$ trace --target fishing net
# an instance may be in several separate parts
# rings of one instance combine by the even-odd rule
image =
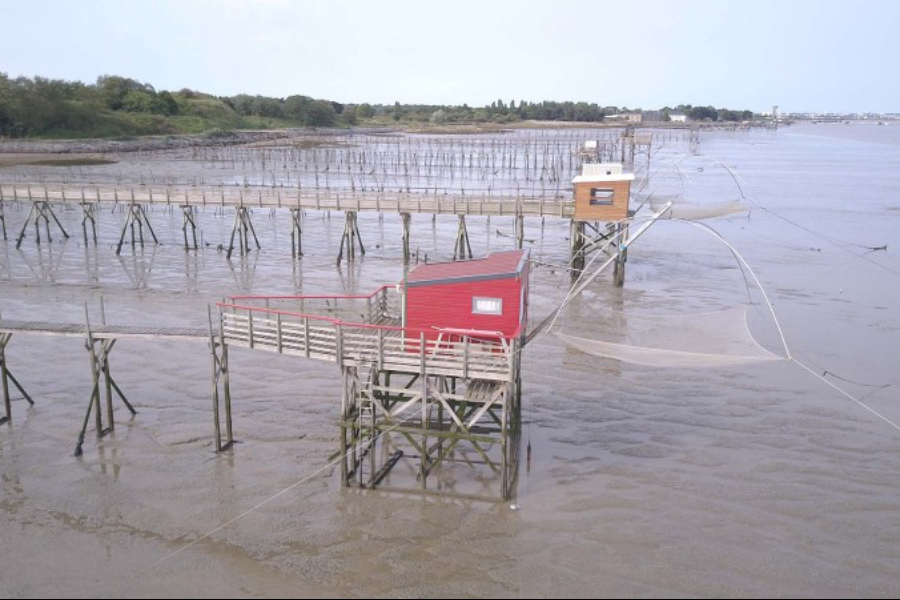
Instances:
[[[664,207],[667,202],[672,201],[674,205],[662,219],[700,220],[714,218],[747,211],[746,204],[738,200],[710,203],[693,203],[681,201],[680,196],[661,196],[655,195],[649,198],[649,205],[653,211],[658,211]]]
[[[738,307],[720,311],[689,315],[667,316],[629,315],[625,313],[612,313],[601,319],[601,336],[607,340],[593,340],[557,332],[558,337],[569,346],[595,356],[646,366],[691,368],[724,366],[783,360],[781,356],[772,353],[758,343],[750,331],[747,322],[747,308]]]

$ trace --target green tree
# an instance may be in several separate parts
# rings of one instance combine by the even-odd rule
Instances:
[[[306,126],[317,127],[329,127],[334,125],[337,115],[334,107],[331,102],[324,100],[315,100],[310,105],[307,111],[305,122]]]
[[[305,123],[307,119],[309,107],[313,104],[313,99],[307,96],[299,95],[292,95],[285,99],[283,107],[283,113],[285,117],[296,119]]]
[[[343,107],[341,114],[345,121],[349,125],[354,126],[358,124],[357,110],[357,106],[352,104],[348,104]]]

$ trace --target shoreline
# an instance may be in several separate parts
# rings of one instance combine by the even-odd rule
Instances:
[[[381,134],[446,135],[466,135],[493,134],[525,129],[597,129],[612,130],[632,127],[636,129],[689,130],[694,126],[704,130],[737,130],[767,127],[764,123],[731,123],[727,124],[711,123],[676,124],[660,122],[636,123],[632,124],[620,123],[559,121],[521,121],[513,123],[467,123],[436,125],[426,124],[377,125],[346,128],[293,128],[254,130],[237,130],[213,133],[136,136],[128,139],[100,138],[56,139],[0,139],[0,166],[12,166],[3,160],[3,156],[17,155],[32,156],[36,155],[81,154],[105,155],[110,154],[183,148],[258,144],[308,136],[325,136]]]

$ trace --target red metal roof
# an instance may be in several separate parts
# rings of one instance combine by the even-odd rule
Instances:
[[[407,285],[412,286],[426,285],[496,279],[517,276],[522,273],[528,254],[528,250],[515,250],[490,254],[485,259],[424,264],[419,265],[409,272],[407,279]]]

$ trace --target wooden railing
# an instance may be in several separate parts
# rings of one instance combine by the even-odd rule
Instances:
[[[391,309],[389,305],[392,286],[385,286],[370,296],[327,297],[332,302],[363,302],[371,308],[371,319],[356,322],[330,316],[291,311],[272,307],[276,303],[325,301],[326,297],[237,297],[219,304],[223,337],[227,344],[275,352],[335,363],[341,366],[374,366],[380,369],[406,373],[421,373],[508,382],[513,376],[513,358],[517,352],[518,338],[493,332],[406,328],[376,323]]]
[[[340,295],[260,296],[232,296],[227,303],[275,310],[279,312],[308,314],[351,322],[379,325],[399,325],[401,317],[402,299],[396,286],[384,285],[369,295]]]
[[[189,187],[118,186],[110,184],[91,186],[68,184],[2,184],[0,188],[0,201],[42,201],[74,204],[103,202],[171,205],[176,206],[235,206],[364,212],[382,212],[511,216],[541,216],[571,218],[574,214],[574,202],[569,189],[549,195],[531,195],[527,193],[476,192],[449,194],[432,194],[425,192],[393,191],[377,192],[290,188],[221,186]]]

